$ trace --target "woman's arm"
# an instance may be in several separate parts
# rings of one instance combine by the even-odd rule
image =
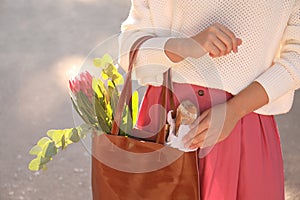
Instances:
[[[210,146],[215,142],[221,141],[228,137],[238,121],[244,116],[260,108],[268,103],[272,102],[288,92],[296,90],[300,87],[300,1],[296,0],[294,8],[289,20],[282,40],[284,45],[281,50],[280,58],[274,60],[274,62],[271,67],[262,74],[251,84],[231,99],[225,103],[214,106],[203,113],[199,117],[191,127],[192,129],[188,135],[184,139],[184,143],[191,148],[200,147],[204,144]],[[221,125],[217,124],[213,124],[212,117],[212,113],[218,113],[221,115],[225,115],[223,123]]]
[[[203,112],[191,126],[191,130],[189,134],[187,134],[183,140],[185,146],[191,148],[189,149],[194,149],[198,147],[202,147],[213,146],[217,142],[222,141],[228,137],[232,131],[239,120],[246,115],[263,106],[268,103],[268,96],[264,88],[257,82],[254,82],[239,93],[226,102],[215,106]],[[207,137],[207,132],[209,134]]]
[[[175,62],[179,62],[188,57],[199,58],[205,54],[205,53],[209,52],[211,57],[216,57],[223,56],[228,54],[232,51],[237,54],[237,47],[243,43],[241,39],[235,37],[234,33],[226,27],[219,23],[215,23],[210,26],[204,30],[193,36],[189,38],[172,38],[167,41],[164,47],[165,53],[171,61]]]
[[[268,102],[268,96],[265,90],[262,85],[255,81],[243,90],[228,101],[227,104],[228,108],[234,112],[238,117],[239,118],[241,118],[250,113],[267,104]]]
[[[255,81],[259,82],[265,89],[268,95],[269,101],[270,103],[278,99],[284,95],[289,92],[294,91],[300,88],[300,0],[296,0],[294,7],[290,16],[284,33],[282,39],[282,46],[279,58],[275,58],[273,65],[258,77]]]

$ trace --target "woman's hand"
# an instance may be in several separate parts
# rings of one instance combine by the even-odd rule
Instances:
[[[184,137],[183,142],[188,147],[191,149],[198,147],[204,148],[205,147],[211,146],[227,138],[230,134],[239,120],[246,115],[258,109],[267,104],[269,100],[266,92],[262,85],[255,81],[248,86],[226,102],[221,104],[216,105],[209,109],[203,112],[191,126],[191,131]]]
[[[236,109],[226,102],[226,103],[219,104],[203,112],[195,121],[190,127],[191,131],[183,138],[183,142],[187,148],[193,149],[198,148],[203,148],[207,147],[212,146],[221,141],[222,141],[228,137],[242,116],[238,114],[235,110]]]
[[[194,40],[189,44],[193,47],[190,56],[196,58],[200,57],[198,51],[199,53],[199,45],[204,48],[207,52],[209,52],[212,57],[218,57],[223,56],[228,54],[232,51],[235,53],[239,52],[237,46],[241,45],[242,41],[241,39],[237,38],[233,32],[226,27],[219,23],[214,23],[214,24],[210,26],[201,32],[192,37],[190,37]],[[192,44],[193,41],[194,44]]]
[[[214,57],[218,57],[223,56],[231,52],[237,53],[238,51],[237,47],[242,44],[242,40],[236,37],[233,32],[224,26],[218,23],[215,23],[204,30],[193,36],[189,38],[175,38],[169,39],[165,45],[165,54],[174,62],[179,62],[188,57],[199,58],[205,54],[205,53],[209,52],[210,56]]]

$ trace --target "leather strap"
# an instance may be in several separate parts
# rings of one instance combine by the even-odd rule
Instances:
[[[171,68],[170,68],[164,73],[163,82],[163,88],[162,95],[163,97],[161,103],[165,109],[166,111],[167,109],[167,105],[168,99],[170,102],[170,109],[173,110],[172,114],[172,118],[175,119],[177,114],[175,106],[173,91],[173,87],[171,75]],[[160,117],[161,117],[161,121],[164,123],[159,133],[157,134],[156,143],[164,144],[168,133],[169,131],[169,124],[166,124],[165,119],[162,118],[163,114],[161,114]]]
[[[173,88],[172,77],[171,72],[171,68],[170,67],[168,71],[167,72],[168,77],[167,75],[166,80],[168,80],[167,86],[169,98],[171,111],[172,110],[173,110],[172,114],[172,118],[175,119],[177,115],[177,111],[176,113],[177,109],[175,107],[174,97],[173,92],[174,91]]]
[[[133,120],[132,119],[132,104],[131,100],[132,96],[132,80],[131,78],[133,66],[136,60],[138,52],[139,47],[147,40],[151,38],[153,38],[153,36],[145,36],[140,38],[133,44],[129,54],[129,61],[128,72],[127,76],[125,80],[124,86],[119,99],[116,110],[114,114],[114,120],[112,126],[111,134],[116,135],[118,135],[119,131],[119,127],[121,120],[125,104],[128,105],[129,111],[131,115],[131,119],[129,117],[128,120]],[[164,86],[162,92],[162,100],[161,104],[166,110],[167,106],[167,99],[171,100],[170,101],[171,109],[174,110],[172,117],[175,118],[176,114],[174,99],[172,91],[171,71],[170,67],[169,70],[164,73],[163,78],[163,84]],[[165,139],[165,127],[163,127],[158,134],[156,142],[159,143],[163,144]]]
[[[137,56],[138,48],[147,40],[153,37],[154,36],[145,36],[140,38],[133,44],[129,53],[129,60],[128,73],[126,78],[125,81],[122,92],[121,92],[114,116],[114,120],[112,126],[111,134],[116,135],[118,135],[119,131],[119,127],[121,120],[125,104],[126,98],[129,94],[130,91],[130,96],[131,96],[132,92],[131,93],[132,83],[131,77],[132,71],[132,69]]]

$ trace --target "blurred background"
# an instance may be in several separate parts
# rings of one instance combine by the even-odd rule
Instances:
[[[74,71],[80,67],[88,53],[98,44],[113,35],[119,33],[121,22],[125,20],[130,8],[130,0],[45,0],[41,1],[33,0],[0,0],[0,125],[1,129],[0,136],[0,200],[21,200],[25,199],[34,200],[71,200],[92,199],[90,179],[90,156],[81,143],[69,147],[61,153],[48,165],[49,169],[45,172],[30,172],[26,167],[33,157],[28,154],[29,150],[41,137],[45,136],[47,130],[53,128],[60,129],[74,126],[71,104],[68,93],[68,80]],[[298,143],[300,139],[300,90],[296,95],[293,109],[290,113],[276,117],[281,134],[285,169],[286,199],[291,200],[300,199],[300,147]]]

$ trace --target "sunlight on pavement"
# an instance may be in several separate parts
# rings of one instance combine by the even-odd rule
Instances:
[[[57,82],[61,87],[63,89],[68,88],[68,82],[69,80],[77,75],[85,58],[80,56],[69,56],[71,57],[66,57],[62,59],[53,66],[53,70],[55,75],[58,77]]]
[[[69,57],[66,57],[60,60],[51,66],[45,68],[41,68],[31,73],[29,77],[22,83],[22,86],[16,94],[18,98],[17,109],[19,116],[27,116],[28,121],[31,125],[35,125],[39,123],[42,117],[45,122],[49,122],[53,120],[53,116],[49,115],[53,111],[61,106],[65,105],[69,106],[68,95],[68,81],[70,77],[74,76],[79,69],[81,65],[84,60],[84,57],[78,56],[73,56]]]
[[[297,189],[289,187],[289,185],[288,187],[286,183],[285,190],[285,200],[300,200],[299,195],[300,194],[296,194],[300,191],[297,191]]]

